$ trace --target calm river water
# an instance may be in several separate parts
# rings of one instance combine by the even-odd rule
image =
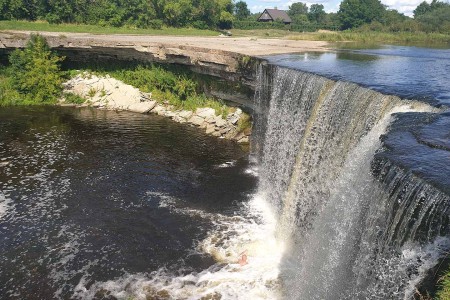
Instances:
[[[384,45],[386,46],[375,46],[371,49],[344,49],[333,52],[323,53],[311,53],[284,55],[269,57],[270,62],[291,68],[295,68],[321,75],[337,80],[342,80],[354,82],[388,94],[394,94],[405,98],[423,100],[435,104],[443,104],[450,106],[450,77],[449,73],[450,67],[450,47],[440,49],[404,46]],[[339,47],[346,48],[344,44]],[[348,43],[349,48],[353,45]]]

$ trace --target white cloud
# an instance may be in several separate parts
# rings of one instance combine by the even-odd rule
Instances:
[[[404,13],[406,15],[411,16],[413,15],[413,11],[420,3],[424,1],[425,0],[381,0],[382,3],[386,5],[391,9],[395,9],[399,11],[400,13]],[[427,0],[427,2],[432,2],[429,0]]]

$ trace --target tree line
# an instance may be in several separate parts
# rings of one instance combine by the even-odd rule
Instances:
[[[77,23],[119,27],[126,26],[141,28],[159,28],[163,25],[177,27],[193,27],[201,29],[224,27],[231,27],[234,11],[234,4],[232,0],[0,0],[0,20],[45,20],[51,23]]]
[[[45,20],[51,23],[76,23],[118,27],[125,26],[140,28],[154,28],[158,29],[163,26],[180,27],[192,27],[200,29],[212,29],[217,28],[230,29],[235,21],[256,22],[261,13],[251,14],[245,1],[221,0],[0,0],[0,20]],[[434,0],[430,3],[422,2],[414,11],[414,18],[409,17],[395,10],[389,9],[378,0],[342,0],[338,13],[326,13],[322,4],[313,4],[308,7],[306,3],[298,2],[292,4],[287,11],[293,22],[293,26],[307,26],[312,25],[316,28],[334,27],[342,30],[359,28],[370,30],[395,32],[400,31],[450,32],[450,3]]]

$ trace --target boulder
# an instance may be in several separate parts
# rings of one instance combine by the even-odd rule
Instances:
[[[198,108],[196,111],[196,115],[198,116],[207,119],[205,118],[214,117],[215,115],[215,109],[209,108]]]
[[[156,105],[156,101],[146,101],[144,102],[140,102],[131,104],[128,108],[129,111],[140,113],[147,113],[153,109],[154,109]]]
[[[182,111],[178,114],[181,118],[188,119],[192,117],[193,113],[192,111],[182,110],[184,111]]]
[[[227,122],[220,117],[216,117],[215,119],[215,123],[217,127],[223,127],[227,125]]]
[[[244,144],[245,142],[245,144],[249,143],[249,139],[248,136],[246,136],[242,138],[237,141],[239,144]]]
[[[216,131],[215,128],[215,126],[210,124],[208,126],[207,124],[206,130],[206,134],[211,134]]]
[[[204,122],[204,118],[202,118],[198,116],[193,116],[187,121],[197,126],[201,126]]]

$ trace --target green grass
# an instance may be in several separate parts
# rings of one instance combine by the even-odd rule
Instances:
[[[71,93],[64,93],[64,98],[66,103],[79,104],[83,104],[87,100],[75,94]]]
[[[137,65],[126,68],[122,67],[109,67],[95,66],[79,72],[104,76],[108,74],[112,77],[122,81],[137,88],[143,92],[152,93],[152,98],[160,103],[167,103],[173,106],[177,109],[189,110],[194,111],[198,108],[203,107],[209,107],[215,109],[217,115],[228,116],[230,109],[223,101],[206,96],[202,91],[198,83],[189,76],[189,73],[174,70],[166,69],[160,66],[152,65]],[[74,75],[74,71],[69,71],[68,74]]]
[[[50,24],[44,21],[38,21],[34,22],[26,21],[0,21],[0,30],[38,31],[61,32],[81,33],[102,34],[125,34],[148,35],[161,35],[184,36],[216,36],[220,33],[212,30],[203,30],[192,28],[180,28],[164,27],[161,29],[143,29],[127,27],[105,27],[96,25],[74,24]]]
[[[450,34],[417,32],[399,32],[393,33],[387,32],[365,31],[339,31],[335,32],[327,31],[302,33],[292,32],[284,30],[270,29],[246,30],[240,30],[234,29],[232,32],[233,36],[240,37],[269,38],[283,38],[293,40],[306,40],[334,42],[347,42],[378,43],[391,43],[414,44],[443,44],[450,43]]]
[[[415,32],[417,33],[405,32],[392,33],[380,32],[358,32],[323,32],[307,33],[288,36],[286,37],[293,40],[316,40],[332,42],[347,42],[351,41],[369,43],[422,43],[427,44],[432,43],[441,44],[450,42],[450,34],[433,33]]]
[[[439,289],[436,295],[436,300],[449,300],[450,298],[450,270],[440,279],[439,284]]]
[[[4,67],[0,67],[0,107],[5,106],[19,105],[24,101],[21,101],[22,97],[18,91],[14,88],[11,77],[7,73],[7,69]]]

